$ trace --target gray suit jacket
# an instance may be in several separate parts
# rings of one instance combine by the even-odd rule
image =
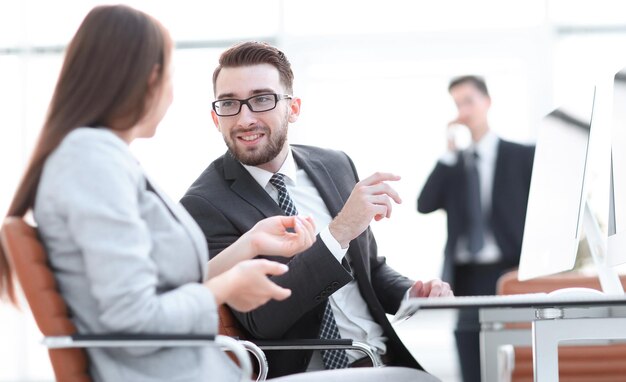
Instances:
[[[126,144],[109,130],[102,128],[80,128],[69,134],[46,162],[37,194],[34,215],[61,292],[67,303],[79,332],[88,333],[190,333],[217,334],[217,306],[209,289],[200,284],[207,273],[208,252],[202,233],[184,209],[170,201],[164,194],[147,190],[146,176]],[[95,381],[227,381],[236,378],[233,364],[219,350],[207,348],[141,348],[133,349],[89,350],[91,373]]]
[[[351,273],[340,264],[319,238],[312,247],[291,259],[276,257],[270,259],[282,262],[289,262],[289,273],[271,278],[274,282],[292,290],[291,298],[281,302],[272,301],[249,313],[234,313],[253,338],[261,339],[290,339],[317,338],[326,298],[352,280]],[[227,153],[210,165],[191,186],[181,202],[199,224],[207,238],[211,256],[215,256],[263,218],[283,214],[279,206],[251,176],[239,162]],[[351,243],[347,255],[350,260],[361,293],[368,306],[373,318],[381,325],[388,339],[387,350],[397,365],[421,368],[401,342],[386,317],[385,313],[395,314],[407,289],[412,285],[412,281],[402,276],[386,264],[384,257],[378,257],[376,243],[369,228]],[[312,180],[333,217],[340,211],[359,179],[351,159],[344,153],[314,147],[293,145],[292,149],[295,161]],[[282,351],[267,353],[271,377],[298,372],[306,370],[312,352]]]

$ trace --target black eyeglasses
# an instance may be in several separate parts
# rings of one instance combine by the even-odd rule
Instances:
[[[271,110],[275,108],[279,100],[293,98],[289,95],[281,95],[273,93],[275,94],[262,94],[247,98],[242,100],[238,99],[223,99],[212,102],[212,108],[218,116],[233,116],[239,114],[243,104],[247,105],[251,112],[263,112]]]

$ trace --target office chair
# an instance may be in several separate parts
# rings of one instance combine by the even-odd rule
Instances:
[[[564,346],[559,348],[559,381],[564,382],[613,382],[626,381],[626,344],[620,343],[613,343],[608,345]],[[575,273],[567,273],[533,279],[521,282],[517,277],[517,271],[510,271],[501,276],[497,284],[497,294],[502,295],[546,292],[551,292],[558,289],[572,287],[583,287],[601,290],[597,276],[585,276]],[[507,345],[500,349],[502,360],[502,368],[499,373],[503,381],[518,382],[532,382],[534,377],[532,349],[528,346],[515,346]],[[530,324],[513,323],[505,325],[509,328],[530,331]],[[626,276],[620,276],[622,284],[626,284]]]
[[[91,378],[88,371],[88,357],[83,348],[98,347],[176,347],[215,346],[227,350],[235,355],[242,372],[242,381],[249,381],[252,374],[252,366],[245,347],[255,346],[250,344],[246,346],[227,336],[198,335],[138,334],[78,334],[76,328],[69,318],[68,309],[57,288],[56,282],[47,262],[47,255],[35,229],[19,217],[8,217],[4,220],[0,235],[0,241],[21,286],[39,329],[44,335],[43,344],[48,347],[50,360],[57,380],[65,382],[90,382]]]
[[[261,351],[260,355],[252,351],[249,351],[256,357],[259,367],[258,380],[266,380],[269,367],[264,352],[270,351],[318,350],[349,349],[360,351],[371,360],[373,367],[380,367],[384,366],[379,358],[370,346],[362,342],[345,339],[334,340],[310,339],[268,340],[262,340],[250,339],[248,334],[242,327],[239,322],[234,316],[230,308],[226,304],[219,306],[219,321],[218,332],[222,335],[232,337],[239,340],[248,340],[244,343],[251,343],[257,346]]]

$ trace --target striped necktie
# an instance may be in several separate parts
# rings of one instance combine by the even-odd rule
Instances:
[[[287,216],[297,215],[297,210],[287,190],[284,179],[284,174],[276,173],[271,177],[270,182],[278,191],[278,202],[280,207]],[[320,328],[319,339],[339,339],[341,338],[333,312],[327,298],[323,317]],[[325,350],[321,351],[321,356],[326,369],[336,369],[345,368],[350,364],[345,350],[341,349],[336,350]]]

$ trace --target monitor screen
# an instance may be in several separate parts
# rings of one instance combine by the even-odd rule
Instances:
[[[611,146],[611,181],[609,206],[608,243],[607,265],[611,266],[626,263],[626,67],[614,75],[613,88]]]
[[[585,179],[586,175],[590,133],[595,91],[593,86],[576,93],[567,103],[551,112],[540,121],[529,195],[518,277],[523,280],[556,273],[572,269],[575,263],[586,197]]]

